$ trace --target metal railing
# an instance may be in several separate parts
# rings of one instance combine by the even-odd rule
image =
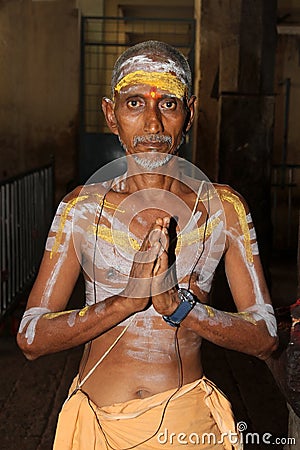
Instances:
[[[45,240],[53,213],[53,163],[46,166],[0,183],[0,319],[13,307],[19,297],[34,279],[41,259]]]
[[[300,164],[278,164],[272,166],[272,212],[273,234],[273,246],[275,249],[294,250],[296,251],[297,245],[299,212],[300,204]]]

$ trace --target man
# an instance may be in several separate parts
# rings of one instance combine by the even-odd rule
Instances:
[[[114,179],[93,183],[77,189],[65,198],[59,207],[50,232],[44,257],[19,330],[18,342],[25,355],[30,359],[87,343],[80,368],[60,415],[54,449],[130,449],[179,448],[186,445],[217,449],[240,448],[229,403],[222,393],[203,375],[200,353],[202,337],[226,348],[237,350],[266,359],[276,346],[276,325],[260,262],[252,220],[245,201],[229,187],[210,184],[206,179],[192,178],[182,168],[183,160],[176,155],[193,121],[196,99],[191,94],[191,74],[187,61],[178,51],[164,43],[149,41],[130,48],[116,62],[112,78],[112,99],[103,99],[102,107],[109,127],[119,138],[126,155],[127,171]],[[226,272],[238,313],[220,312],[207,305],[213,274],[222,255],[225,259]],[[86,304],[83,309],[68,311],[66,305],[81,269],[86,285]]]

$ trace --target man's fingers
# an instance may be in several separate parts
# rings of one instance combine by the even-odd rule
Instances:
[[[157,218],[150,228],[141,246],[140,251],[147,251],[154,246],[157,242],[162,243],[161,238],[161,234],[167,235],[168,232],[166,227],[167,223],[168,222],[163,219],[159,218]]]
[[[167,217],[162,218],[157,218],[150,228],[140,248],[139,252],[136,253],[135,258],[135,263],[142,263],[146,264],[153,263],[154,265],[152,268],[153,272],[151,273],[155,276],[156,273],[164,272],[168,267],[168,263],[167,259],[169,243],[168,228],[171,220]],[[161,258],[161,261],[158,260]]]
[[[161,220],[163,220],[163,225],[162,225],[163,227],[168,229],[168,228],[170,224],[170,217],[165,217]]]

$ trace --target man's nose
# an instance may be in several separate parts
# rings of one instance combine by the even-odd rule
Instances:
[[[163,126],[161,113],[157,105],[152,105],[148,107],[146,111],[145,110],[144,131],[147,133],[151,133],[156,134],[162,132],[163,132]]]

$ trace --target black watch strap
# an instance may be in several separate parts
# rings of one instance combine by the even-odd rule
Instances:
[[[180,303],[174,312],[170,316],[163,315],[163,319],[171,326],[175,327],[179,327],[181,323],[184,319],[194,307],[197,302],[197,298],[192,292],[188,290],[183,288],[178,288],[178,294],[180,301]]]

